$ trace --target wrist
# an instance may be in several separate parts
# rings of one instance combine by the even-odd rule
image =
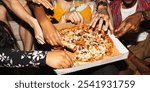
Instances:
[[[35,26],[35,22],[38,21],[34,18],[31,18],[29,23],[28,23],[33,29]]]
[[[41,26],[42,27],[48,25],[49,20],[45,19],[41,20],[43,21],[39,21],[39,23]]]

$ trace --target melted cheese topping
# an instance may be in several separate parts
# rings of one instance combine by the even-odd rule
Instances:
[[[73,28],[68,29],[61,31],[62,38],[63,40],[73,44],[74,44],[78,45],[76,47],[77,51],[76,49],[76,59],[77,61],[90,62],[100,59],[101,59],[105,56],[112,55],[109,53],[114,51],[109,51],[114,49],[110,48],[114,45],[113,44],[109,36],[107,35],[103,32],[100,33],[96,32],[98,30],[88,30],[87,26],[83,25],[85,26],[77,26]],[[108,53],[110,54],[107,54]]]

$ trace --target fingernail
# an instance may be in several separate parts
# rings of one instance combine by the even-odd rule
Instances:
[[[42,46],[44,43],[41,43]]]
[[[101,31],[100,27],[98,30],[99,31]]]
[[[104,27],[104,31],[107,31],[107,29],[108,28]]]

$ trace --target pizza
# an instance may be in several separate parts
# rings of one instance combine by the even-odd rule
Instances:
[[[62,38],[63,44],[67,44],[64,46],[66,46],[73,50],[75,55],[75,66],[80,65],[86,63],[92,62],[106,58],[112,56],[114,51],[114,44],[112,40],[107,33],[103,30],[99,31],[98,28],[92,29],[90,29],[89,25],[78,25],[80,26],[76,26],[69,28],[65,28],[60,30],[60,34]]]

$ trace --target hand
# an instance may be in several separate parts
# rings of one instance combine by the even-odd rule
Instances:
[[[38,43],[41,44],[45,44],[45,43],[42,30],[37,20],[35,18],[33,22],[33,27],[35,35],[35,39],[36,38]]]
[[[48,52],[46,59],[46,64],[51,67],[59,69],[57,68],[68,68],[72,66],[73,66],[73,61],[71,57],[73,54],[69,52],[65,51],[57,50],[58,51],[54,51]]]
[[[43,30],[44,37],[47,42],[53,46],[62,46],[61,38],[59,33],[50,21],[47,20],[43,22],[42,21],[41,26]]]
[[[104,10],[95,11],[92,15],[92,19],[90,25],[92,28],[96,27],[97,25],[97,21],[98,23],[98,29],[101,30],[102,29],[106,31],[110,28],[110,30],[113,34],[113,28],[114,30],[111,20],[107,11],[107,9],[102,9]],[[105,26],[104,24],[105,21]]]
[[[49,9],[53,10],[54,8],[52,4],[47,0],[32,0],[32,2],[33,2],[40,5],[41,4],[48,9]]]
[[[123,35],[129,31],[132,31],[137,32],[139,28],[139,25],[142,19],[142,14],[139,12],[136,13],[126,18],[121,24],[115,31],[116,36],[119,37],[123,36]]]
[[[60,22],[61,23],[67,23],[65,22],[70,21],[75,24],[82,24],[84,22],[84,18],[82,16],[79,12],[69,12],[65,14],[64,14],[61,19]]]

